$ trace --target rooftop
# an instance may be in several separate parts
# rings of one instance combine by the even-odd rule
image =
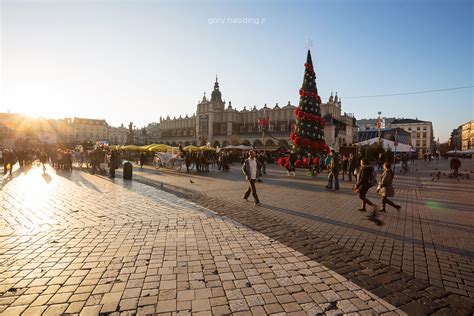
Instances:
[[[424,121],[416,119],[407,119],[403,118],[401,119],[394,119],[396,120],[392,121],[392,124],[400,124],[417,123],[431,123],[427,121]]]

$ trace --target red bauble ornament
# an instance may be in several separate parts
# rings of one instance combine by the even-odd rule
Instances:
[[[303,167],[306,168],[308,167],[308,159],[306,156],[303,160]]]
[[[297,160],[295,163],[295,167],[297,168],[301,168],[302,166],[302,161],[301,160]]]
[[[311,149],[314,151],[317,151],[319,147],[319,144],[317,142],[313,141],[312,140],[310,147],[311,145]]]
[[[315,165],[319,165],[319,158],[313,158],[312,162],[314,166]]]
[[[300,136],[296,136],[294,139],[294,143],[297,145],[300,145],[301,143],[301,137]]]

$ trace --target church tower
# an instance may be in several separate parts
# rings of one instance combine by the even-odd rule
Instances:
[[[211,102],[222,102],[221,95],[221,91],[220,93],[219,87],[218,78],[216,74],[216,80],[214,85],[214,89],[211,95]]]
[[[211,94],[211,99],[208,101],[204,94],[202,101],[198,105],[198,109],[196,119],[196,133],[199,141],[206,140],[204,141],[212,143],[214,136],[214,125],[219,122],[219,118],[224,110],[225,104],[222,100],[222,95],[219,89],[218,77],[216,75],[216,80],[214,84],[214,88]]]

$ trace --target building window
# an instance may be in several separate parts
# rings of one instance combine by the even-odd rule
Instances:
[[[270,124],[269,127],[269,131],[272,132],[273,132],[274,128],[273,124]]]
[[[408,127],[408,131],[411,131],[411,127]]]
[[[280,131],[285,132],[286,130],[286,125],[285,124],[281,124],[280,129]]]
[[[206,116],[204,116],[200,118],[200,131],[203,132],[208,132],[208,117]]]
[[[427,127],[423,127],[423,130],[426,131],[427,129]]]
[[[240,133],[246,132],[245,131],[245,126],[240,126]]]
[[[253,130],[251,125],[249,125],[248,128],[248,132],[252,132]]]
[[[419,147],[420,147],[420,142],[418,139],[416,142],[416,146]]]
[[[423,138],[426,138],[427,137],[427,133],[425,132],[423,132]]]
[[[224,124],[221,124],[221,134],[226,134],[227,127],[225,122]]]
[[[187,131],[185,130],[183,130],[183,136],[187,136]]]
[[[417,127],[417,131],[420,131],[420,127]]]

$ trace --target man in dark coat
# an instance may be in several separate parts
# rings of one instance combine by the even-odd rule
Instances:
[[[112,150],[110,156],[110,166],[109,170],[110,178],[115,178],[115,171],[118,167],[119,162],[117,150]]]
[[[366,197],[367,192],[371,187],[370,178],[374,176],[374,168],[371,166],[366,158],[361,160],[361,167],[358,176],[357,182],[353,189],[354,192],[357,192],[359,197],[362,202],[362,207],[357,210],[364,212],[366,211],[366,204],[371,205],[374,210],[373,214],[377,214],[375,213],[377,206]]]
[[[334,191],[340,190],[339,189],[339,180],[338,178],[340,166],[339,158],[334,149],[331,152],[331,158],[330,162],[328,166],[328,174],[329,172],[328,178],[328,182],[326,187],[329,191],[333,189],[333,181],[334,183]]]
[[[147,159],[146,154],[143,152],[141,152],[140,157],[140,167],[143,168],[143,165],[146,163]]]
[[[349,156],[347,164],[348,164],[348,171],[349,181],[353,182],[352,181],[352,177],[354,173],[356,165],[356,160],[353,154],[351,153]]]

